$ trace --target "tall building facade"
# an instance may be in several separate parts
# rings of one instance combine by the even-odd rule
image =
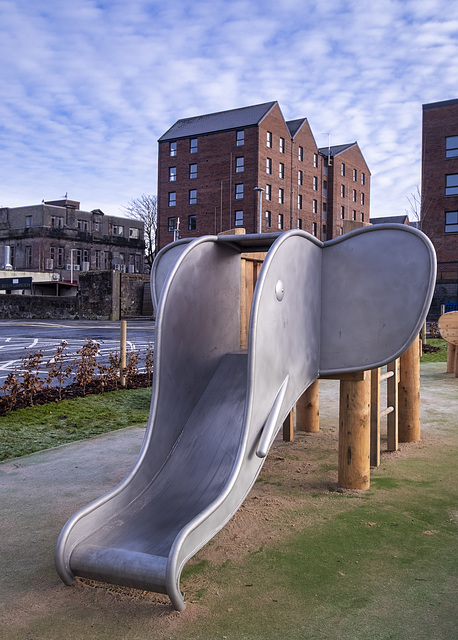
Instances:
[[[423,105],[422,146],[421,228],[431,240],[436,250],[438,265],[437,282],[432,307],[432,314],[437,317],[440,313],[440,305],[445,304],[455,308],[458,301],[458,99],[444,101]]]
[[[369,222],[370,196],[370,172],[357,143],[318,149],[307,118],[285,121],[277,101],[237,109],[178,120],[159,140],[158,177],[158,249],[162,248],[177,237],[184,238],[218,233],[231,229],[244,228],[247,233],[272,232],[301,228],[321,239],[330,239],[352,228]]]
[[[61,280],[69,280],[72,272],[75,280],[78,271],[101,270],[108,269],[131,273],[144,273],[144,227],[143,222],[122,217],[105,215],[99,208],[89,212],[80,210],[80,202],[65,199],[56,201],[49,201],[36,205],[0,209],[0,255],[10,262],[2,266],[15,270],[42,272],[50,271],[59,275]],[[9,248],[4,253],[4,247]]]

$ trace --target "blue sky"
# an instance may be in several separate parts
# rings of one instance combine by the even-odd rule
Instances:
[[[157,179],[157,139],[179,118],[277,100],[286,119],[307,117],[318,145],[337,144],[358,141],[372,174],[371,216],[398,215],[409,209],[408,196],[415,191],[421,177],[421,120],[423,103],[458,98],[458,2],[439,0],[179,0],[0,0],[0,206],[17,206],[65,196],[80,201],[82,209],[100,208],[108,214],[119,215],[128,201],[144,193],[155,194]]]

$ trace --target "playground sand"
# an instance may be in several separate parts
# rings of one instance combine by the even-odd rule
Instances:
[[[293,444],[276,441],[259,478],[238,513],[184,568],[181,585],[186,592],[187,610],[177,614],[164,596],[78,579],[74,587],[63,586],[52,564],[55,541],[65,521],[79,508],[119,482],[132,465],[141,445],[144,427],[136,427],[0,464],[1,552],[0,595],[0,639],[105,639],[226,638],[230,640],[284,638],[368,639],[385,638],[453,639],[457,626],[452,565],[457,547],[456,454],[458,450],[458,380],[444,373],[445,363],[422,365],[422,441],[401,446],[395,454],[383,453],[380,467],[371,473],[371,488],[368,492],[338,490],[337,483],[338,420],[338,381],[320,382],[320,433],[298,434]]]

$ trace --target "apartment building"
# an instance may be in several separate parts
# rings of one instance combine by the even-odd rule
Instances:
[[[3,268],[23,271],[44,272],[54,272],[57,278],[63,280],[77,279],[78,272],[82,270],[117,270],[130,273],[144,273],[144,226],[141,221],[114,216],[105,215],[99,208],[89,212],[81,210],[79,202],[67,199],[53,201],[49,201],[36,205],[0,209],[0,256],[5,256]]]
[[[458,301],[458,99],[444,101],[423,105],[422,144],[421,228],[431,240],[436,250],[438,265],[437,281],[432,310],[437,317],[440,313],[440,304],[447,304],[449,309],[456,308]]]
[[[175,239],[219,233],[231,229],[244,228],[247,233],[272,232],[301,228],[321,239],[329,239],[344,232],[344,219],[352,226],[360,226],[369,221],[370,193],[370,172],[357,143],[318,149],[307,118],[285,121],[277,101],[247,107],[178,120],[159,140],[158,175],[158,227],[157,240],[159,249]]]

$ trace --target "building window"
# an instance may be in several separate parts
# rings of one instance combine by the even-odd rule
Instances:
[[[272,148],[272,133],[268,131],[266,133],[266,137],[267,147]]]
[[[322,204],[322,219],[325,220],[327,219],[327,204],[328,203],[324,202]]]
[[[317,212],[317,200],[315,199],[313,199],[312,204],[312,213],[316,214]]]
[[[236,210],[235,213],[235,227],[243,227],[243,210]]]
[[[32,266],[32,246],[28,245],[25,248],[25,258],[26,268],[31,268]]]
[[[95,250],[95,268],[96,270],[100,270],[101,268],[101,251],[99,250]]]
[[[303,148],[304,147],[300,146],[298,148],[298,159],[299,161],[303,161],[303,157],[304,153]]]
[[[51,216],[51,227],[58,228],[63,228],[63,217]]]
[[[169,182],[176,181],[176,167],[169,167]]]
[[[361,193],[361,205],[364,205],[365,203],[365,194],[363,193]]]
[[[319,154],[315,153],[313,155],[313,167],[316,168],[318,167],[318,155]]]
[[[196,216],[197,215],[189,215],[188,218],[188,229],[189,231],[193,231],[196,230],[197,225]]]
[[[297,220],[297,227],[298,229],[302,229],[302,220],[303,219],[299,218]]]
[[[177,154],[177,142],[175,141],[169,143],[169,156],[171,157],[175,157]]]
[[[189,179],[197,179],[197,164],[190,164],[189,167]]]
[[[325,180],[323,180],[323,197],[327,198],[327,181]]]
[[[341,206],[341,210],[340,215],[341,219],[344,219],[345,217],[345,207],[343,206]]]
[[[341,176],[344,177],[345,175],[345,164],[343,163],[341,163]]]
[[[353,169],[353,181],[356,182],[357,180],[357,169]]]
[[[284,204],[284,190],[283,188],[279,188],[279,192],[278,199],[279,204]]]
[[[115,236],[123,236],[124,234],[124,227],[121,225],[113,225],[112,228],[112,234]]]
[[[191,205],[195,205],[197,202],[197,190],[195,189],[191,189],[193,190],[189,190],[189,204]]]
[[[364,172],[361,172],[361,185],[365,185],[365,176]]]
[[[26,216],[25,219],[25,226],[29,228],[32,227],[33,221],[33,220],[32,216]]]
[[[449,136],[451,137],[446,137],[446,156],[447,158],[458,157],[458,136]]]
[[[81,231],[88,231],[88,221],[79,219],[78,221],[77,219],[77,229]]]
[[[235,169],[236,173],[239,173],[244,171],[244,157],[237,157],[236,160],[236,165]]]
[[[272,159],[270,158],[266,158],[266,173],[268,174],[272,174]]]
[[[458,211],[451,211],[449,212],[445,212],[445,233],[458,233]]]
[[[279,149],[280,153],[285,153],[285,139],[282,137],[280,137],[279,140]]]
[[[240,130],[236,131],[236,146],[243,146],[244,144],[244,130]]]
[[[171,207],[176,206],[176,192],[169,192],[168,197],[168,206]]]
[[[325,224],[323,224],[322,229],[322,241],[326,241],[327,237],[327,228]]]
[[[279,214],[278,219],[278,229],[282,230],[283,228],[283,214]]]
[[[302,208],[302,195],[300,194],[298,194],[298,209],[301,210]]]
[[[361,221],[364,222],[364,214],[362,211],[361,216]]]
[[[313,236],[317,237],[317,224],[318,223],[314,222],[312,224],[312,232]]]
[[[352,213],[352,218],[355,222],[356,220],[356,210],[353,210]]]
[[[446,175],[446,186],[445,195],[447,196],[454,195],[458,195],[458,174],[448,174],[450,175]]]
[[[301,186],[303,185],[303,174],[302,170],[299,170],[298,173],[298,185]]]
[[[169,217],[168,220],[168,231],[169,233],[173,233],[175,230],[175,217]]]
[[[344,198],[345,196],[345,185],[341,185],[341,190],[340,188],[341,193],[341,197]]]
[[[315,175],[313,178],[313,190],[316,191],[318,190],[318,179]]]
[[[279,163],[279,177],[280,179],[284,179],[285,175],[285,167],[284,163]]]
[[[196,138],[191,138],[190,141],[190,153],[197,153],[198,147],[198,139]]]
[[[236,184],[235,187],[235,198],[238,199],[243,199],[244,184]]]
[[[355,202],[357,201],[357,192],[354,188],[352,191],[352,201]]]
[[[265,193],[266,195],[266,200],[270,201],[271,199],[271,186],[270,184],[266,184],[266,189]]]
[[[129,238],[134,239],[138,239],[140,236],[140,232],[139,228],[129,228]]]
[[[271,211],[267,211],[265,212],[266,222],[266,228],[270,228],[271,226]]]
[[[339,235],[343,235],[343,229],[341,226],[339,229]]]

